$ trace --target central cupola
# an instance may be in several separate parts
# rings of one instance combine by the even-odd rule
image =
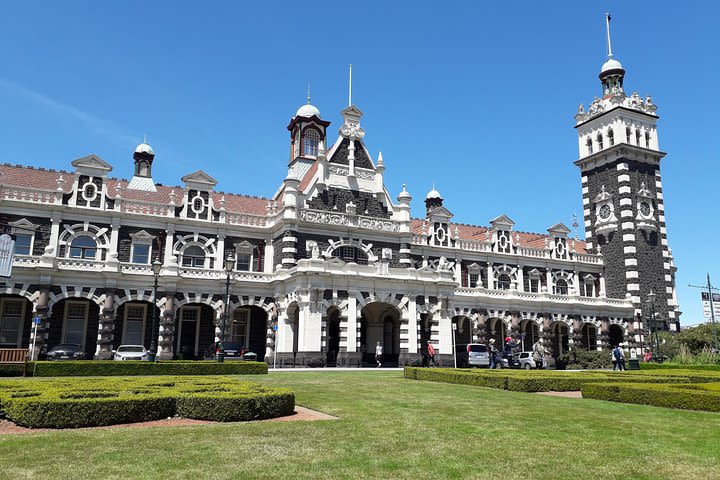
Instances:
[[[321,119],[321,115],[319,109],[311,104],[310,92],[308,87],[307,103],[303,105],[299,108],[287,127],[291,134],[290,157],[290,163],[300,158],[316,159],[319,153],[325,150],[326,146],[326,130],[330,123]]]

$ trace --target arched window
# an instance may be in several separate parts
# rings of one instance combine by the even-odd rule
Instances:
[[[631,143],[631,131],[630,127],[626,127],[626,133],[627,143]]]
[[[586,143],[588,151],[588,154],[592,154],[593,152],[593,147],[592,140],[589,136]]]
[[[581,348],[593,351],[597,349],[597,336],[596,327],[592,325],[588,324],[583,324],[581,334],[581,339],[580,344]]]
[[[315,157],[318,153],[318,149],[320,141],[320,134],[316,130],[312,129],[308,129],[304,132],[303,143],[303,155],[308,156]]]
[[[97,254],[97,242],[91,237],[86,235],[82,235],[77,237],[72,241],[69,252],[69,258],[86,259],[95,259]]]
[[[505,274],[500,274],[497,279],[497,283],[496,281],[498,291],[499,290],[509,290],[511,286],[511,279],[509,275]]]
[[[645,146],[648,148],[650,148],[650,133],[646,131],[645,134]]]
[[[604,147],[603,142],[603,138],[602,134],[598,134],[597,136],[598,150],[602,150]]]
[[[612,129],[609,129],[607,134],[609,146],[613,146],[615,142],[614,141],[614,133]]]
[[[138,170],[137,174],[144,177],[148,176],[149,166],[147,162],[146,161],[142,161],[138,163]]]
[[[190,245],[183,250],[181,263],[183,267],[195,267],[200,268],[205,267],[206,253],[200,246],[196,245]]]
[[[567,295],[568,293],[568,286],[567,281],[563,279],[558,279],[555,285],[555,294],[563,295]]]
[[[640,130],[638,129],[635,130],[635,135],[636,145],[640,146],[640,139],[641,137]]]
[[[368,261],[367,256],[364,251],[356,247],[346,245],[337,248],[332,251],[332,257],[339,258],[346,262],[352,262],[363,265],[366,265]]]

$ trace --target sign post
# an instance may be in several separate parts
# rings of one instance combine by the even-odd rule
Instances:
[[[455,343],[455,338],[457,327],[457,323],[452,323],[452,343],[454,362],[454,368],[457,368],[457,351]]]
[[[37,330],[38,326],[42,321],[42,317],[40,316],[35,316],[33,319],[33,329],[34,327],[33,339],[31,355],[31,361],[35,361],[35,351],[37,335]]]
[[[273,369],[276,369],[276,361],[278,345],[278,337],[279,331],[277,322],[275,322],[272,327],[273,330],[275,334],[273,356]]]

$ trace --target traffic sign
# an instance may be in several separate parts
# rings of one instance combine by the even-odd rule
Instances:
[[[279,325],[275,324],[272,326],[272,330],[274,331],[278,331],[278,326]]]
[[[33,318],[33,322],[37,325],[40,325],[42,321],[42,317],[41,316],[37,316]]]

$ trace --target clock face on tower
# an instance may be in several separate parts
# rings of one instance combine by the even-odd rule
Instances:
[[[646,202],[642,202],[640,206],[640,210],[641,214],[645,217],[649,217],[651,212],[650,205]]]
[[[611,207],[606,204],[602,206],[601,207],[599,211],[599,216],[602,220],[606,220],[610,218],[611,214]]]

